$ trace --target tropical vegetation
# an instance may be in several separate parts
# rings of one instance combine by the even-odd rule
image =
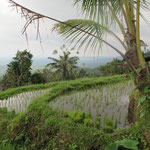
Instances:
[[[98,67],[98,69],[99,69],[101,74],[104,76],[108,76],[118,74],[129,74],[130,73],[130,69],[129,69],[127,64],[122,60],[117,59],[113,59],[113,61],[109,62],[106,64],[102,66]]]
[[[146,150],[146,143],[142,134],[141,124],[137,122],[136,126],[131,126],[130,128],[118,129],[114,129],[112,121],[109,119],[105,119],[105,125],[104,129],[100,127],[100,122],[101,118],[97,117],[96,122],[96,128],[93,128],[93,122],[90,118],[90,115],[86,116],[84,112],[76,111],[72,113],[67,118],[67,114],[64,111],[61,113],[54,109],[49,106],[49,102],[51,102],[59,96],[72,92],[76,92],[81,90],[85,91],[87,89],[91,88],[102,87],[106,85],[113,84],[120,82],[124,82],[127,80],[123,74],[122,76],[104,77],[102,78],[80,79],[69,81],[58,82],[50,86],[49,84],[46,86],[52,88],[45,95],[37,98],[33,100],[25,112],[20,114],[17,114],[13,112],[7,112],[7,108],[0,109],[1,118],[0,123],[0,141],[1,149],[4,150],[9,149],[13,150],[28,149],[34,150],[35,149],[70,149],[68,150],[76,149],[98,149],[102,150],[106,149],[110,149],[115,145],[131,149],[139,147],[142,149]],[[15,95],[20,92],[20,88],[17,88],[1,92],[3,98],[9,96],[10,97]],[[27,87],[22,87],[22,89],[27,89]],[[39,85],[39,88],[42,87],[42,85]],[[110,132],[114,132],[111,135]],[[14,90],[14,93],[11,91]],[[30,85],[29,88],[31,90]]]
[[[74,71],[77,67],[77,62],[79,59],[77,56],[71,57],[70,56],[71,53],[65,46],[64,44],[60,49],[62,50],[63,54],[63,56],[59,56],[59,59],[54,58],[50,57],[47,57],[52,60],[53,60],[53,62],[48,64],[47,66],[51,66],[54,70],[55,68],[55,73],[60,75],[60,79],[65,80],[73,78],[74,74]],[[55,52],[56,54],[56,51]]]
[[[1,149],[53,149],[67,149],[71,150],[86,149],[115,150],[119,149],[146,150],[150,149],[150,77],[149,70],[142,51],[142,46],[146,44],[142,40],[140,34],[140,20],[141,18],[145,19],[141,12],[148,9],[148,1],[144,0],[139,0],[135,1],[131,0],[74,0],[74,5],[78,5],[82,12],[85,19],[80,19],[70,20],[63,22],[51,17],[40,14],[22,6],[12,0],[8,0],[19,10],[21,10],[21,14],[26,18],[27,22],[24,27],[23,33],[27,32],[27,27],[37,19],[38,24],[39,19],[47,18],[58,22],[53,29],[70,41],[79,49],[85,45],[85,50],[88,50],[89,46],[92,52],[99,52],[103,44],[107,45],[122,56],[130,70],[130,75],[128,78],[123,75],[118,75],[110,77],[93,78],[77,79],[78,80],[64,81],[42,85],[34,85],[27,87],[22,87],[15,89],[10,89],[0,93],[3,99],[7,98],[27,90],[47,87],[48,91],[44,96],[38,97],[32,101],[25,112],[20,114],[17,114],[13,112],[7,112],[6,108],[0,109],[1,116],[0,125],[0,137]],[[63,52],[64,56],[60,56],[60,60],[49,58],[54,60],[54,63],[50,63],[61,73],[63,80],[70,79],[70,73],[77,62],[77,58],[73,58],[69,61],[70,52]],[[124,50],[124,53],[119,49],[104,39],[106,34],[113,36],[121,45]],[[114,109],[118,111],[119,115],[115,115],[115,111],[111,111],[111,117],[103,113],[105,108],[109,110]],[[128,115],[124,118],[122,115],[123,108],[128,104]],[[123,92],[126,96],[130,95],[128,101],[129,102],[120,101],[121,97],[124,97]],[[122,118],[125,125],[127,124],[127,128],[118,128]],[[120,37],[113,31],[117,27],[119,28],[122,36]],[[134,90],[130,90],[133,84],[134,81]],[[70,99],[64,96],[68,95],[72,98]],[[91,113],[96,110],[95,116]],[[121,83],[117,84],[119,82],[125,83],[121,87]],[[126,80],[131,80],[132,85]],[[88,110],[84,110],[85,105]],[[66,110],[70,107],[71,111]],[[11,102],[6,100],[8,104]]]
[[[15,87],[17,87],[29,84],[31,81],[31,71],[32,59],[33,55],[29,52],[26,50],[22,51],[18,51],[16,55],[11,62],[7,65],[8,67],[6,72],[3,78],[2,84],[3,82],[5,89]]]

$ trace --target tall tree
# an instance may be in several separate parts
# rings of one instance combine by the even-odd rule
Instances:
[[[31,79],[31,71],[32,59],[33,55],[26,50],[22,51],[18,51],[16,55],[13,59],[8,65],[8,68],[5,75],[4,74],[3,82],[7,88],[16,87],[22,86],[27,84],[30,83]]]
[[[64,44],[61,48],[62,52],[63,52],[63,56],[59,56],[59,59],[51,58],[53,57],[47,57],[53,61],[53,62],[48,64],[47,66],[51,66],[52,68],[56,69],[55,72],[56,73],[61,74],[62,79],[64,80],[71,79],[73,74],[74,69],[78,67],[76,65],[79,58],[77,56],[71,57],[70,56],[71,53],[68,50],[65,46]],[[57,53],[57,51],[53,51],[56,53]]]

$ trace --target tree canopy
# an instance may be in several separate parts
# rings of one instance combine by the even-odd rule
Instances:
[[[26,50],[22,51],[18,51],[16,55],[11,62],[7,65],[8,67],[5,75],[4,76],[3,81],[2,81],[5,85],[6,88],[17,87],[29,84],[31,80],[31,71],[32,59],[33,55],[29,52]]]
[[[53,61],[53,62],[48,64],[47,66],[51,66],[54,70],[55,68],[55,73],[60,74],[62,79],[64,80],[71,79],[73,76],[74,69],[77,68],[77,63],[79,59],[77,56],[71,57],[70,56],[71,53],[68,50],[68,48],[67,50],[64,44],[61,48],[61,49],[63,53],[62,57],[60,54],[59,59],[54,58],[50,57],[47,57]]]

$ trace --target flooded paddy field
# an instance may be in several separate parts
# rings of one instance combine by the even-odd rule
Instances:
[[[57,109],[61,114],[62,111],[66,111],[69,113],[73,112],[71,111],[79,110],[86,113],[88,115],[90,114],[94,122],[96,121],[96,117],[99,116],[101,117],[101,126],[103,127],[105,119],[109,119],[113,120],[113,123],[116,128],[121,127],[126,127],[128,126],[128,122],[127,118],[128,112],[129,96],[134,88],[134,84],[133,81],[127,81],[119,83],[116,84],[106,85],[102,87],[97,88],[84,91],[81,91],[67,95],[61,96],[50,102],[50,106],[53,108]]]
[[[45,90],[41,90],[26,92],[24,92],[15,96],[2,100],[0,100],[0,108],[6,107],[8,111],[16,110],[15,111],[16,113],[20,113],[25,112],[25,111],[32,100],[36,99],[36,98],[41,96],[47,93],[50,89],[43,89]]]

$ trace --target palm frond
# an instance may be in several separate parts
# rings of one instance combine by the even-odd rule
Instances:
[[[69,20],[64,23],[69,24],[71,24],[71,26],[67,26],[64,24],[59,23],[54,26],[53,30],[56,30],[57,32],[68,40],[68,42],[70,42],[74,44],[75,45],[72,45],[78,49],[82,48],[86,43],[85,50],[86,51],[90,46],[91,50],[96,50],[101,49],[103,43],[99,40],[103,38],[106,33],[113,35],[121,44],[124,48],[126,51],[127,47],[126,46],[120,38],[114,33],[106,27],[103,26],[98,23],[91,20],[79,19],[72,19],[74,20]],[[97,37],[98,38],[92,37],[92,36],[92,35]],[[78,28],[82,30],[80,30],[76,29]],[[84,30],[84,32],[81,31]],[[75,27],[77,28],[72,28]]]
[[[59,63],[59,60],[52,57],[48,57],[48,59],[50,59],[57,63],[58,61]]]
[[[81,9],[86,18],[97,21],[98,22],[99,22],[105,26],[111,26],[115,24],[116,23],[113,16],[112,11],[109,9],[108,4],[109,3],[112,7],[113,11],[119,16],[121,17],[121,7],[119,7],[123,5],[123,1],[121,0],[74,0],[74,5],[78,5]]]

